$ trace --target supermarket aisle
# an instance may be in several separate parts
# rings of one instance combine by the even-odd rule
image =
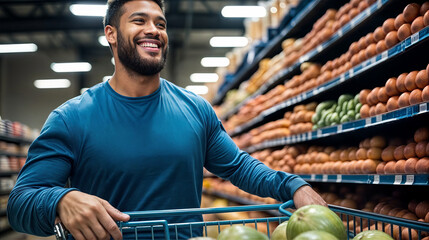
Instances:
[[[15,231],[11,231],[9,232],[8,232],[0,234],[0,240],[55,240],[55,238],[54,236],[48,237],[41,237],[29,235],[21,233],[13,232]]]

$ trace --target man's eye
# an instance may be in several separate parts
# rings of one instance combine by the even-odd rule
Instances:
[[[142,19],[134,19],[133,21],[135,22],[142,23],[145,21]]]
[[[162,28],[166,28],[166,24],[162,23],[161,23],[157,24],[157,25]]]

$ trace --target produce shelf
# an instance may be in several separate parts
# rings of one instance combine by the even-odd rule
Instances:
[[[11,142],[9,143],[26,144],[30,144],[34,141],[33,140],[21,138],[16,137],[12,137],[0,134],[0,141]]]
[[[397,122],[406,119],[414,118],[414,117],[422,115],[427,115],[429,107],[429,102],[426,102],[402,108],[397,110],[367,118],[353,121],[342,124],[326,127],[309,132],[271,140],[268,140],[257,145],[252,146],[243,150],[249,153],[253,153],[253,152],[268,148],[277,147],[310,141],[326,137],[359,130],[381,125],[388,123]]]
[[[15,175],[19,174],[19,171],[4,171],[0,170],[0,177],[4,176],[8,176]]]
[[[327,174],[311,174],[309,175],[299,175],[300,177],[309,182],[317,182],[340,183],[368,184],[381,185],[418,185],[427,186],[429,183],[429,174],[408,174],[400,175],[402,174],[392,175],[381,175],[377,174],[363,175],[357,175]]]
[[[345,41],[350,42],[351,36],[351,32],[359,31],[360,29],[364,28],[366,24],[370,22],[372,18],[378,17],[380,10],[394,1],[392,0],[378,0],[378,1],[359,14],[349,22],[341,28],[326,41],[318,46],[316,48],[304,55],[296,62],[291,66],[281,71],[258,89],[255,93],[248,97],[224,115],[220,117],[222,120],[226,120],[234,114],[238,112],[240,108],[246,104],[250,100],[257,96],[265,93],[279,84],[283,81],[299,71],[300,65],[306,61],[313,60],[329,50],[338,47],[339,44],[344,44]],[[374,25],[373,20],[370,25]]]
[[[347,82],[350,82],[369,70],[374,68],[386,61],[391,60],[399,55],[407,52],[409,48],[422,46],[422,48],[426,47],[427,41],[429,38],[429,27],[427,27],[412,35],[392,48],[385,51],[380,54],[365,61],[330,81],[306,92],[302,93],[297,96],[287,100],[264,111],[259,115],[246,123],[236,127],[233,131],[229,132],[229,135],[233,137],[243,133],[248,130],[267,121],[272,116],[282,111],[283,112],[288,108],[302,102],[309,101],[320,95],[325,94],[330,90],[339,89],[341,85]]]
[[[222,91],[217,94],[212,103],[214,105],[218,105],[222,103],[228,91],[235,88],[238,88],[242,82],[249,79],[254,72],[256,72],[259,66],[259,62],[263,59],[268,57],[272,57],[281,51],[281,44],[284,39],[294,36],[294,37],[302,35],[311,30],[312,24],[329,8],[337,8],[348,1],[342,1],[312,0],[314,1],[301,1],[294,11],[290,11],[290,14],[294,15],[292,19],[286,27],[279,32],[277,36],[267,43],[263,50],[260,51],[249,65],[245,66],[236,74],[235,79],[230,82]]]
[[[0,150],[0,156],[4,156],[19,157],[26,157],[26,156],[25,154],[21,154],[11,153],[3,151]]]

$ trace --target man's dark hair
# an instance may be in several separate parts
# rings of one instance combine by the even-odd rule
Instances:
[[[118,28],[119,26],[119,20],[121,16],[123,13],[122,7],[126,2],[133,1],[131,0],[108,0],[107,2],[108,8],[106,12],[106,14],[103,21],[104,27],[108,25],[114,26],[114,27]],[[162,0],[150,0],[156,3],[161,9],[164,13],[164,1]]]

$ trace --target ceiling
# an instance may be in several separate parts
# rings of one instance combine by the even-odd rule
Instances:
[[[74,48],[78,51],[85,52],[95,52],[99,51],[103,54],[110,54],[105,48],[98,43],[98,36],[104,35],[101,17],[89,17],[75,16],[69,11],[69,6],[76,3],[97,4],[105,4],[107,0],[83,0],[79,1],[57,0],[0,0],[0,43],[25,43],[32,42],[38,45],[39,50],[61,48]],[[218,0],[165,0],[166,15],[168,22],[168,32],[170,40],[170,49],[181,48],[206,49],[210,48],[209,39],[215,35],[239,36],[244,34],[243,19],[227,19],[222,17],[220,13],[223,6],[228,5],[255,5],[257,1],[240,0],[236,1]],[[225,48],[225,53],[230,50]]]

